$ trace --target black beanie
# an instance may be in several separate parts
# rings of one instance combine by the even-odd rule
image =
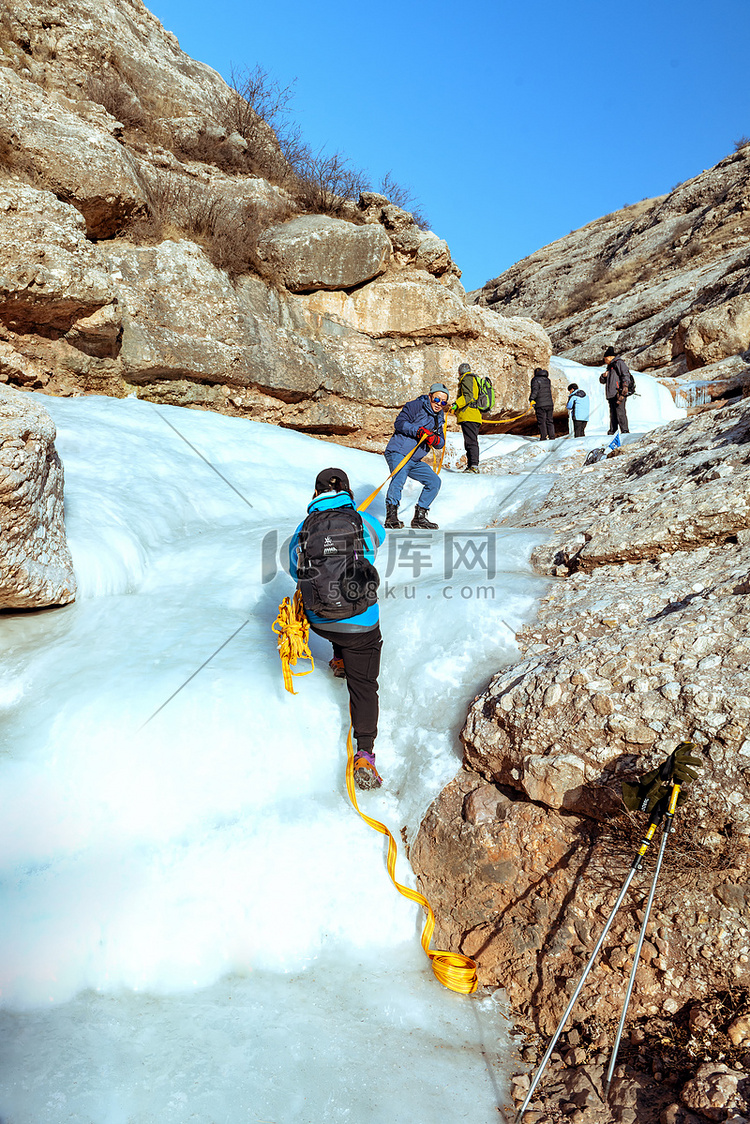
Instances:
[[[344,491],[351,492],[348,476],[343,470],[335,467],[325,469],[318,473],[315,483],[315,491],[319,494],[329,491],[337,492]]]
[[[613,347],[608,347],[603,354],[605,359],[611,356],[614,357],[616,353]]]

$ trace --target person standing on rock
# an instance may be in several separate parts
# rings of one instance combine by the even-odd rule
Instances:
[[[352,726],[357,748],[354,758],[354,781],[358,788],[364,790],[380,787],[382,780],[375,765],[374,747],[379,717],[378,680],[382,644],[377,596],[379,578],[374,566],[375,549],[386,537],[382,526],[373,516],[356,512],[347,474],[341,469],[333,467],[321,471],[316,478],[313,498],[307,509],[307,517],[296,529],[289,546],[290,575],[298,584],[310,629],[331,643],[334,651],[330,666],[336,678],[346,678],[349,695]]]
[[[536,368],[531,381],[530,396],[530,401],[535,410],[541,441],[555,439],[555,433],[553,419],[553,399],[549,373],[546,369]]]
[[[572,383],[568,385],[569,398],[566,407],[573,422],[575,438],[583,437],[589,417],[589,401],[585,391],[581,390],[576,383]]]
[[[605,372],[600,375],[600,383],[605,386],[605,395],[608,403],[610,415],[610,427],[607,434],[612,435],[619,429],[621,433],[629,433],[629,428],[626,409],[626,399],[629,392],[631,376],[628,366],[621,357],[617,357],[614,348],[610,347],[605,352],[604,357],[607,368]]]
[[[406,404],[396,418],[393,434],[383,454],[392,473],[407,453],[415,450],[407,462],[391,479],[386,497],[386,514],[385,527],[389,529],[402,528],[404,524],[398,519],[398,509],[404,484],[409,476],[423,485],[411,524],[411,528],[438,529],[438,525],[428,520],[427,513],[441,486],[440,476],[422,460],[430,449],[441,449],[445,443],[444,411],[448,408],[449,391],[442,383],[434,383],[429,392]]]
[[[476,404],[479,391],[476,380],[468,363],[461,363],[458,369],[459,381],[458,394],[452,409],[462,430],[467,461],[466,473],[479,473],[479,444],[478,439],[479,429],[482,422],[482,415]]]

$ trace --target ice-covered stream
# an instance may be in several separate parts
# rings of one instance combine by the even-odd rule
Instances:
[[[497,1120],[505,1102],[510,1042],[499,996],[458,997],[438,985],[418,944],[421,913],[394,891],[384,869],[383,842],[350,809],[344,788],[345,685],[328,676],[326,646],[315,640],[316,672],[298,680],[295,698],[284,693],[271,623],[292,583],[279,566],[285,540],[304,513],[318,469],[334,462],[347,469],[359,500],[384,479],[383,459],[254,422],[128,400],[86,399],[45,401],[58,427],[57,446],[66,468],[66,522],[79,583],[79,599],[62,610],[0,616],[2,752],[0,756],[0,853],[2,860],[0,952],[0,1119],[5,1124],[148,1124],[264,1121],[287,1124]],[[412,838],[429,803],[460,766],[459,732],[470,699],[515,651],[514,632],[531,614],[545,583],[531,573],[527,560],[537,535],[503,530],[492,563],[485,525],[546,491],[556,477],[530,471],[528,477],[447,473],[433,513],[457,538],[437,533],[415,550],[413,536],[392,536],[379,557],[384,648],[378,763],[387,785],[362,801],[367,811]],[[414,884],[403,856],[398,877]]]

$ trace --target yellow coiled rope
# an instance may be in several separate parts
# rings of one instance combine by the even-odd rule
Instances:
[[[309,625],[305,614],[300,591],[297,590],[292,601],[288,597],[284,599],[279,607],[279,613],[271,628],[278,637],[278,649],[281,659],[285,689],[295,695],[292,680],[294,676],[307,675],[314,670],[314,661],[308,645],[309,635]],[[291,667],[296,665],[298,659],[309,659],[312,667],[306,671],[292,672]]]
[[[434,973],[439,982],[449,989],[462,994],[472,994],[477,988],[476,964],[472,959],[461,954],[438,950],[431,950],[429,946],[435,926],[434,913],[426,898],[418,892],[399,883],[395,876],[395,866],[397,854],[397,846],[391,833],[385,825],[362,812],[357,803],[354,782],[354,756],[351,725],[347,739],[347,757],[346,784],[349,797],[356,811],[369,826],[388,838],[387,871],[396,889],[405,897],[419,904],[425,909],[427,916],[421,939],[423,950],[430,959]]]

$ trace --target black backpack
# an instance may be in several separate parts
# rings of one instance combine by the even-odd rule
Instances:
[[[342,620],[362,613],[377,601],[379,578],[376,568],[365,558],[364,531],[362,517],[353,508],[335,508],[327,510],[311,512],[302,525],[296,550],[298,582],[305,610],[327,620]]]
[[[636,393],[636,382],[632,373],[628,368],[628,396],[635,395]]]

